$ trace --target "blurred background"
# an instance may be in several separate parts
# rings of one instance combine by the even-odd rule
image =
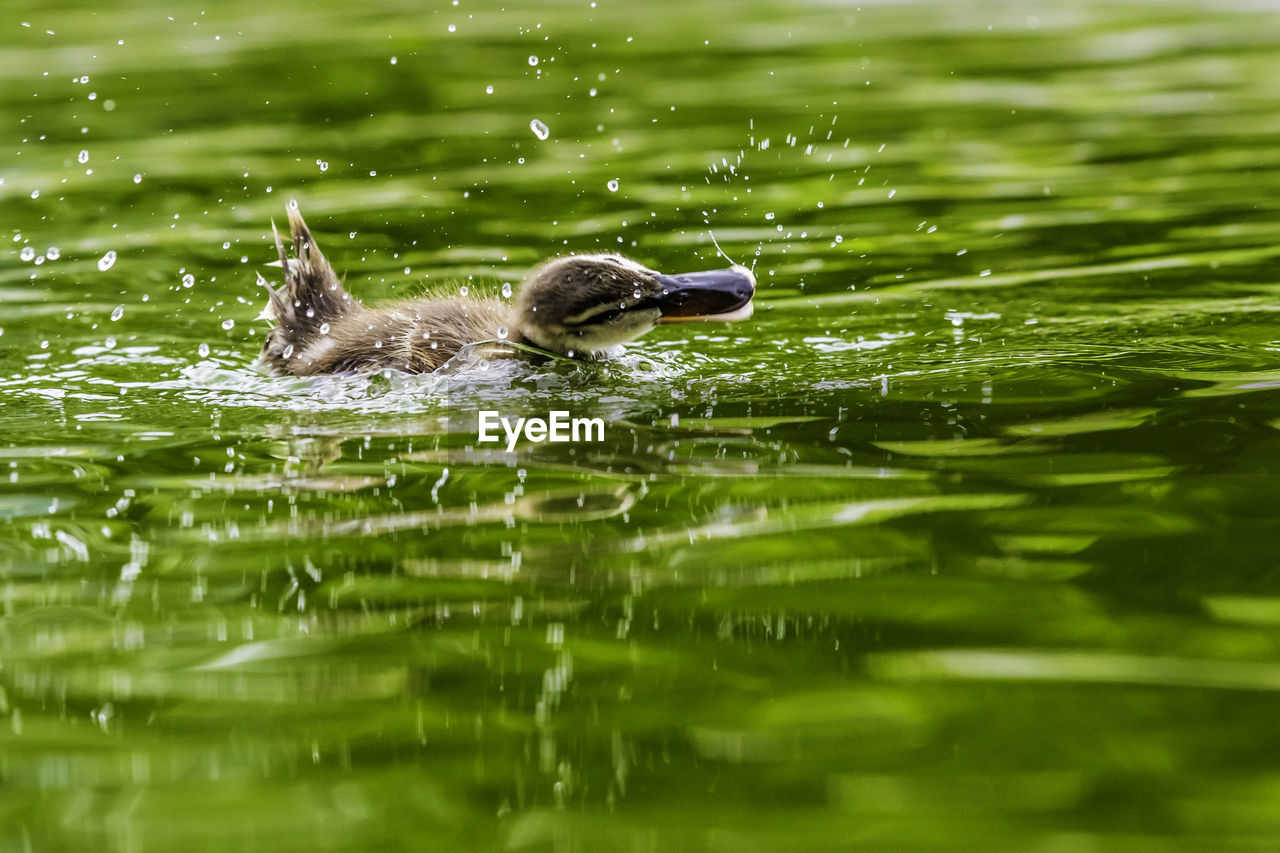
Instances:
[[[0,26],[0,849],[41,851],[300,850],[1267,850],[1280,834],[1275,691],[1280,690],[1280,383],[1276,248],[1280,155],[1280,21],[1273,2],[562,2],[113,4],[10,0]],[[468,353],[438,376],[272,378],[253,366],[265,329],[255,274],[275,255],[268,235],[294,198],[352,293],[371,302],[457,284],[499,294],[545,256],[572,251],[623,251],[660,270],[722,267],[714,241],[759,278],[755,318],[738,326],[662,327],[609,365],[499,365]],[[474,453],[458,423],[482,408],[607,418],[603,444],[522,444],[513,459]]]

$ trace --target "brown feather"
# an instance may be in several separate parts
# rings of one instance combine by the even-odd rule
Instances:
[[[503,339],[582,359],[603,358],[619,344],[649,331],[660,318],[663,310],[653,306],[665,296],[670,281],[637,263],[615,255],[584,255],[555,258],[541,265],[524,284],[514,305],[492,297],[459,296],[405,300],[370,309],[351,298],[315,241],[295,204],[287,207],[293,258],[273,221],[272,232],[285,283],[277,290],[260,278],[268,293],[268,306],[262,315],[276,321],[259,356],[264,364],[281,374],[308,375],[392,369],[413,373],[435,371],[468,344]]]

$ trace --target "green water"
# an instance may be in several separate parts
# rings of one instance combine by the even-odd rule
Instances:
[[[16,2],[0,19],[0,850],[44,851],[517,850],[1271,850],[1280,842],[1280,479],[1280,227],[1280,17],[1270,2],[590,3],[132,3]],[[352,291],[370,303],[451,281],[494,290],[558,251],[623,251],[667,272],[723,266],[710,238],[759,277],[756,317],[738,326],[661,327],[609,366],[519,366],[466,358],[445,376],[282,380],[252,367],[265,330],[254,276],[272,256],[268,224],[295,198]],[[523,444],[512,459],[481,451],[459,425],[482,408],[605,417],[603,444]]]

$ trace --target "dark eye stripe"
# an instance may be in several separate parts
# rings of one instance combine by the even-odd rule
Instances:
[[[623,313],[624,309],[593,310],[594,306],[576,314],[565,318],[561,321],[568,327],[578,327],[611,321]]]

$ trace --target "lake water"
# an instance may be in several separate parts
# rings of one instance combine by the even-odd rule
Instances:
[[[16,1],[0,24],[0,850],[28,851],[605,850],[1267,850],[1280,839],[1280,696],[1280,17],[1273,2],[588,2],[122,4]],[[271,225],[295,198],[352,292],[370,303],[452,282],[495,292],[550,254],[618,250],[668,272],[724,266],[712,241],[759,277],[756,317],[740,325],[661,327],[610,365],[514,365],[469,354],[444,375],[284,379],[255,370]],[[601,444],[522,444],[513,457],[477,451],[463,424],[483,407],[526,415],[560,408],[609,422]]]

